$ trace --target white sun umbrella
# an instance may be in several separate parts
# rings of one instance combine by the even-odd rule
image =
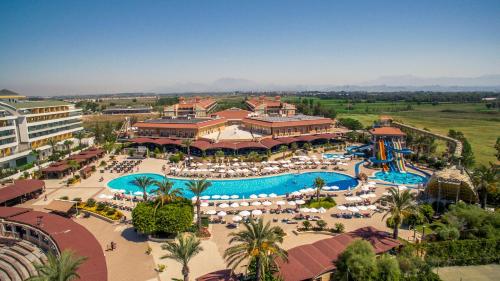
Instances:
[[[283,166],[282,164],[282,167],[287,168],[290,166],[288,164],[284,164]]]
[[[248,197],[251,199],[256,199],[259,197],[257,195],[253,194]]]
[[[373,193],[370,193],[366,195],[371,198],[375,198],[376,196],[377,195]]]
[[[219,169],[218,172],[220,173],[224,173],[227,171],[224,169]]]
[[[315,192],[316,190],[312,188],[307,188],[307,190],[306,188],[307,192]]]
[[[307,193],[308,192],[307,189],[300,189],[299,192],[302,193]]]
[[[375,210],[378,208],[374,205],[370,205],[366,207],[371,210]]]
[[[243,162],[239,164],[242,166],[247,166],[247,163]]]
[[[252,171],[258,171],[258,168],[254,167],[250,168]]]
[[[212,168],[208,169],[209,172],[215,172],[216,170]]]
[[[221,197],[221,195],[212,195],[211,198],[214,199],[220,199]]]
[[[287,204],[291,206],[296,206],[297,205],[295,201],[288,201]]]
[[[273,205],[272,204],[272,202],[268,201],[264,201],[262,204],[262,205],[267,206]]]
[[[239,197],[239,195],[231,195],[230,198],[233,199],[238,199]]]
[[[249,211],[245,210],[241,211],[239,213],[240,216],[245,217],[249,216],[251,213]]]
[[[233,159],[231,160],[235,162],[239,160],[237,158],[233,158]]]
[[[208,207],[209,205],[209,203],[207,202],[204,202],[200,203],[200,206],[203,207]]]
[[[257,216],[262,215],[262,211],[260,210],[252,210],[251,214],[255,216]]]
[[[250,204],[253,206],[260,206],[262,203],[258,201],[255,201]]]
[[[232,174],[236,173],[234,170],[230,169],[227,171],[227,173]]]
[[[237,167],[241,166],[237,163],[234,163],[233,166]]]
[[[205,196],[201,196],[200,199],[205,200],[211,199],[210,198],[210,196],[206,195]]]
[[[362,206],[357,206],[358,209],[362,211],[365,211],[369,209],[365,206],[361,205]]]
[[[399,185],[398,188],[400,191],[406,190],[408,188],[404,185]]]
[[[321,206],[318,210],[319,213],[325,213],[326,211],[326,209],[322,207]]]
[[[364,186],[361,187],[361,190],[364,191],[369,191],[370,190],[369,186],[364,185]]]
[[[276,195],[278,194],[273,193],[269,194],[269,196],[270,198],[274,198],[278,196]]]
[[[230,197],[227,195],[222,195],[220,198],[223,200],[228,200]]]
[[[222,217],[226,216],[228,214],[226,212],[222,211],[221,211],[217,213],[217,216]]]
[[[107,195],[105,194],[101,194],[97,197],[100,199],[106,199],[107,197]]]
[[[322,190],[328,191],[333,189],[329,186],[325,186],[321,188],[323,189]]]
[[[209,162],[205,164],[208,166],[212,166],[213,164]]]
[[[279,200],[281,201],[276,201],[276,205],[284,205],[287,203],[284,201]]]
[[[139,191],[137,191],[133,193],[135,194],[133,195],[143,195],[143,192]]]
[[[295,200],[295,202],[298,206],[299,205],[305,204],[305,201],[301,199],[297,200]]]
[[[343,205],[339,205],[337,208],[342,211],[343,211],[347,210],[347,207]]]
[[[300,208],[299,211],[302,212],[306,213],[310,212],[310,209],[308,208]]]
[[[318,209],[314,208],[310,208],[309,211],[312,213],[318,213],[319,212]]]
[[[368,184],[371,185],[376,185],[376,182],[374,181],[369,181]]]
[[[216,210],[210,209],[212,210],[208,210],[207,209],[206,214],[210,215],[214,215],[218,212]]]
[[[237,173],[241,173],[244,171],[242,169],[238,168],[234,171]]]
[[[236,215],[232,217],[232,221],[235,222],[239,222],[243,219],[241,218],[243,217]]]
[[[358,196],[363,199],[367,199],[368,197],[368,195],[366,194],[361,194],[363,195]]]
[[[261,193],[263,194],[259,194],[258,197],[261,198],[266,198],[269,196],[267,194]]]
[[[223,208],[227,208],[230,206],[226,203],[221,203],[223,204],[220,204],[216,207]]]
[[[356,212],[355,213],[359,212],[359,209],[356,207],[349,207],[348,210],[352,212]]]
[[[299,196],[302,194],[298,191],[295,191],[290,194],[293,196]]]
[[[231,203],[230,207],[234,208],[238,208],[240,206],[239,203],[235,202]]]
[[[249,203],[245,201],[239,203],[240,205],[241,206],[245,206],[243,207],[249,206]]]

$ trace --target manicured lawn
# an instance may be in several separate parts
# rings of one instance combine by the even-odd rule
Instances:
[[[305,207],[310,208],[314,208],[318,209],[322,207],[325,209],[329,209],[334,207],[336,206],[336,202],[332,199],[319,198],[319,202],[315,199],[310,202],[309,201],[306,205],[305,203]]]

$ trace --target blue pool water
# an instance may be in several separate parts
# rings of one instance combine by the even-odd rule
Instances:
[[[340,190],[344,190],[357,186],[357,181],[355,178],[342,174],[331,172],[308,172],[299,174],[285,174],[267,177],[243,179],[225,180],[207,180],[213,184],[203,195],[239,195],[240,198],[247,198],[253,194],[269,194],[274,193],[281,196],[306,187],[312,187],[315,178],[320,177],[324,180],[327,186],[339,186]],[[157,180],[163,180],[164,176],[158,174],[148,173],[121,176],[109,182],[108,186],[113,189],[123,189],[131,193],[141,190],[132,183],[137,176],[147,176]],[[190,180],[170,178],[167,177],[169,181],[174,182],[174,187],[179,188],[183,191],[183,197],[190,198],[194,195],[186,189],[185,184]],[[157,189],[153,186],[149,186],[148,192]]]
[[[324,159],[335,159],[344,158],[344,154],[338,153],[340,154],[330,153],[325,153],[322,155]]]
[[[375,178],[381,180],[397,184],[422,184],[426,182],[427,178],[423,176],[412,173],[401,173],[392,171],[390,172],[378,172],[375,174]]]

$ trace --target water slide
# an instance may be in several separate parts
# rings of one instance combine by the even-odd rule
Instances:
[[[383,140],[379,140],[379,144],[380,160],[384,161],[388,161],[386,153],[385,146]],[[386,163],[388,162],[380,162],[382,163],[382,167],[383,171],[388,171],[389,169]]]
[[[359,146],[355,146],[347,148],[347,153],[350,154],[358,156],[365,157],[365,153],[361,151],[372,149],[372,145],[370,144],[364,144],[366,145]]]
[[[407,154],[405,152],[408,151],[410,151],[411,154],[411,150],[407,149],[402,149],[402,145],[400,141],[399,140],[393,142],[395,148],[396,148],[395,152],[396,156],[396,161],[398,168],[399,171],[402,172],[406,172],[406,167],[404,162],[404,158],[403,154]],[[402,151],[406,151],[404,152],[400,152]]]

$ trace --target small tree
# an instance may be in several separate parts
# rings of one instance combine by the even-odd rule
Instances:
[[[320,230],[324,230],[327,225],[326,221],[322,220],[318,220],[316,223],[318,227]]]
[[[135,177],[135,179],[132,183],[136,186],[140,188],[143,194],[143,197],[144,201],[147,201],[147,187],[148,187],[154,184],[155,182],[152,178],[145,176],[141,176],[139,177]]]
[[[296,154],[294,153],[298,150],[298,146],[296,142],[293,142],[291,145],[291,149],[294,154]]]
[[[311,224],[308,220],[306,220],[302,222],[302,226],[303,226],[305,230],[309,230],[310,229],[312,225]]]
[[[399,281],[401,277],[401,273],[397,259],[389,255],[385,254],[384,254],[378,258],[376,262],[377,264],[377,280],[392,281]]]
[[[352,280],[372,280],[376,277],[377,267],[374,249],[370,243],[365,240],[356,240],[347,247],[345,251],[340,254],[336,263],[337,269],[335,275],[337,280],[347,281]]]
[[[191,156],[190,152],[190,148],[193,142],[191,139],[186,139],[182,141],[182,145],[185,147],[186,147],[187,152],[188,156],[188,162],[190,162],[190,156]]]
[[[198,230],[201,230],[202,225],[201,222],[201,203],[200,198],[203,192],[205,192],[211,185],[211,183],[203,179],[203,180],[194,181],[194,180],[187,183],[186,184],[187,188],[196,196],[196,204],[197,218],[197,222]]]
[[[75,171],[79,169],[80,167],[80,165],[74,160],[70,160],[69,159],[68,164],[71,168],[71,171],[74,178],[75,175]]]
[[[345,228],[344,224],[340,223],[335,223],[335,231],[338,233],[343,233],[345,229]]]
[[[413,196],[409,190],[405,190],[401,193],[398,188],[392,187],[389,191],[389,195],[385,197],[388,202],[389,208],[386,213],[383,217],[384,220],[389,214],[394,224],[393,227],[393,238],[396,239],[398,238],[399,227],[404,218],[408,217],[411,214],[417,212],[417,206]]]
[[[63,143],[68,152],[68,155],[71,155],[71,145],[73,145],[73,141],[69,140],[65,140],[64,143]]]

